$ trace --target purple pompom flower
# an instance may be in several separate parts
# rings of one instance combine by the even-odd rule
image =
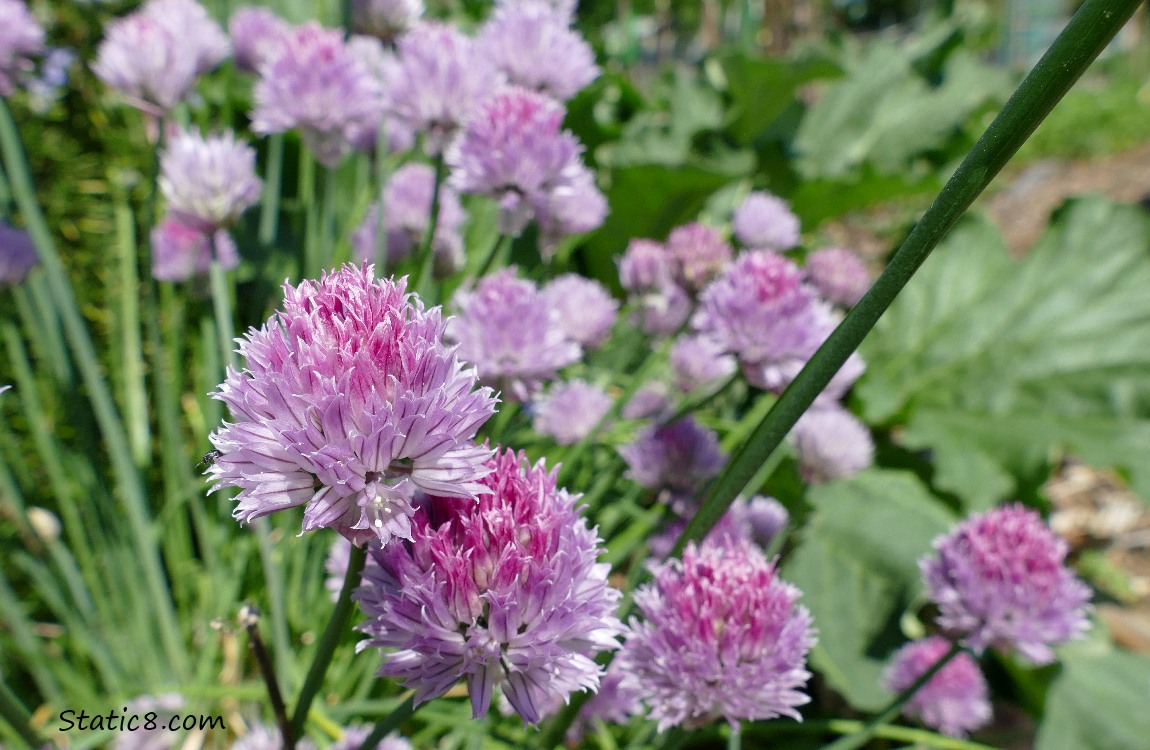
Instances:
[[[234,514],[242,523],[293,506],[304,505],[303,531],[330,526],[359,546],[372,538],[385,546],[394,536],[410,539],[415,490],[473,499],[486,489],[481,483],[491,450],[474,444],[475,431],[494,413],[495,400],[488,388],[475,389],[476,375],[441,340],[445,325],[438,308],[426,310],[419,299],[406,294],[405,280],[375,280],[370,266],[346,266],[317,282],[305,280],[296,287],[285,285],[285,306],[260,329],[251,329],[239,345],[248,367],[241,372],[229,368],[227,378],[213,396],[227,404],[236,422],[223,424],[210,438],[220,454],[210,469],[214,491],[231,485],[241,489]]]
[[[800,223],[784,200],[765,192],[752,192],[746,198],[733,215],[732,223],[735,236],[744,246],[779,251],[791,249],[798,244],[800,237]]]
[[[142,9],[110,24],[98,50],[92,69],[105,84],[125,95],[133,105],[153,115],[163,115],[175,107],[190,93],[198,77],[218,65],[230,52],[230,43],[225,33],[194,0],[150,0]]]
[[[356,32],[376,37],[386,42],[391,42],[399,35],[416,25],[425,11],[423,0],[352,0],[351,15],[353,27]]]
[[[568,337],[588,349],[598,348],[606,341],[614,325],[619,305],[606,288],[599,282],[571,273],[561,275],[544,285],[542,293],[550,306],[557,311],[559,324]]]
[[[250,726],[245,734],[237,738],[231,746],[231,750],[283,750],[285,745],[281,731],[277,726],[255,722]],[[316,750],[314,742],[305,737],[297,740],[295,746],[297,750]]]
[[[725,349],[736,354],[744,365],[783,364],[793,359],[806,360],[820,342],[818,300],[814,290],[805,284],[800,269],[788,259],[772,251],[752,251],[743,254],[719,277],[705,288],[700,296],[700,306],[693,319],[693,327],[710,336]]]
[[[564,237],[589,232],[601,226],[609,212],[607,199],[595,184],[594,175],[585,165],[580,164],[568,171],[563,183],[554,188],[547,196],[544,204],[537,207],[536,219],[540,229],[540,255],[548,263],[555,253],[557,243]]]
[[[700,546],[688,544],[681,559],[651,565],[654,581],[637,589],[634,600],[645,619],[631,619],[623,648],[615,659],[625,682],[631,682],[661,731],[676,725],[691,730],[723,717],[736,728],[741,720],[762,720],[782,715],[802,720],[796,708],[810,701],[802,689],[811,675],[805,667],[806,657],[815,640],[810,612],[796,604],[800,591],[778,579],[774,564],[767,561],[757,547],[747,541],[707,542]]]
[[[18,77],[29,72],[32,68],[31,57],[43,54],[44,48],[45,32],[22,0],[0,0],[0,96],[8,96],[15,92]]]
[[[674,414],[673,405],[668,396],[668,387],[660,381],[653,380],[645,383],[636,391],[628,402],[621,408],[621,415],[624,419],[633,420],[650,420],[655,423],[661,423]]]
[[[1055,659],[1051,647],[1082,635],[1089,627],[1087,616],[1091,591],[1064,565],[1068,546],[1047,527],[1036,511],[1014,504],[973,515],[948,534],[937,538],[932,545],[938,554],[920,560],[920,567],[930,596],[940,609],[938,624],[978,654],[990,646],[1007,652],[1015,650],[1036,664],[1047,664]]]
[[[31,238],[25,230],[15,228],[0,220],[0,287],[18,284],[22,282],[30,270],[39,263],[39,257]]]
[[[372,731],[372,727],[367,725],[353,725],[344,729],[341,738],[330,746],[328,750],[359,750]],[[389,734],[375,746],[366,750],[412,750],[412,745],[407,739],[393,732]]]
[[[166,218],[151,231],[152,275],[157,280],[175,282],[185,281],[195,276],[209,273],[214,258],[225,271],[235,267],[240,263],[236,246],[228,233],[198,221],[188,222],[175,215]]]
[[[734,357],[726,353],[723,347],[707,335],[684,335],[677,338],[671,348],[669,357],[677,387],[685,393],[710,386],[734,374],[738,366]]]
[[[733,252],[730,246],[715,228],[698,223],[691,223],[672,230],[667,240],[666,250],[672,260],[672,275],[677,284],[693,293],[697,293],[707,283],[730,264]]]
[[[554,438],[559,445],[571,445],[579,442],[590,434],[612,407],[614,400],[600,388],[579,379],[553,386],[548,393],[536,401],[533,406],[533,428],[539,433]]]
[[[785,528],[789,521],[789,513],[776,499],[757,495],[750,500],[740,496],[733,503],[705,537],[707,541],[730,544],[741,540],[750,542],[765,550],[775,536]],[[675,514],[662,530],[648,538],[648,549],[654,558],[661,560],[668,556],[687,525],[689,516],[697,512],[699,505],[697,499],[679,501],[673,509]]]
[[[389,263],[396,263],[408,257],[419,247],[428,226],[435,181],[435,170],[426,164],[409,162],[391,174],[384,189],[385,220],[387,259]],[[432,249],[435,255],[435,270],[438,276],[445,276],[459,269],[464,263],[464,249],[460,229],[467,216],[456,193],[447,185],[440,185],[439,210]],[[378,223],[378,203],[372,205],[359,228],[353,234],[352,243],[356,259],[368,261],[375,259],[375,246]]]
[[[805,481],[818,484],[851,477],[872,465],[874,457],[874,444],[869,429],[852,414],[833,402],[821,404],[816,402],[816,406],[805,412],[794,426],[791,436],[797,455],[800,471]]]
[[[810,280],[826,300],[845,308],[851,307],[858,302],[870,286],[869,274],[863,261],[852,251],[840,248],[828,248],[814,252],[808,256],[804,270]]]
[[[518,279],[514,268],[507,268],[479,280],[473,289],[460,289],[452,300],[457,314],[450,322],[447,335],[459,345],[459,357],[475,365],[483,383],[498,386],[508,398],[517,401],[528,401],[543,382],[552,378],[563,368],[579,360],[582,355],[582,347],[568,336],[559,318],[559,313],[531,281]]]
[[[704,482],[717,474],[722,467],[724,458],[714,431],[701,426],[689,415],[670,424],[649,426],[638,431],[633,442],[621,447],[619,452],[628,464],[626,476],[642,486],[651,489],[670,490],[672,502],[685,497],[691,497]]]
[[[138,730],[125,732],[116,732],[108,744],[109,750],[170,750],[182,746],[186,735],[168,729],[170,721],[181,713],[186,706],[186,702],[183,696],[177,693],[168,693],[155,696],[147,695],[137,697],[126,703],[124,715],[129,716],[144,716],[150,714],[155,718],[150,730],[147,722],[139,721]]]
[[[398,39],[396,57],[390,60],[383,73],[389,122],[396,118],[413,132],[426,134],[426,151],[433,155],[441,153],[470,119],[482,103],[488,99],[501,83],[501,76],[488,60],[478,53],[473,40],[452,26],[436,22],[421,22]]]
[[[546,96],[520,88],[504,88],[482,105],[459,139],[447,153],[447,161],[452,170],[451,182],[459,192],[488,195],[497,201],[501,207],[500,232],[517,236],[530,220],[546,211],[552,194],[576,181],[588,179],[580,157],[581,146],[570,132],[562,130],[564,107]]]
[[[214,228],[228,227],[249,207],[259,201],[262,182],[255,174],[255,150],[230,132],[205,137],[196,132],[177,131],[167,143],[161,156],[160,188],[172,213],[185,224],[203,223]]]
[[[913,696],[903,707],[903,714],[917,717],[926,725],[948,735],[961,738],[990,722],[992,711],[988,696],[988,687],[976,661],[963,651],[953,658],[923,686]],[[941,637],[933,636],[909,643],[898,650],[883,677],[884,686],[896,693],[903,693],[950,651],[951,642]]]
[[[480,31],[476,41],[479,53],[489,58],[507,77],[510,83],[543,93],[562,101],[569,99],[595,79],[599,73],[591,47],[580,34],[569,26],[570,17],[541,0],[530,0],[498,7]]]
[[[673,279],[673,260],[665,245],[649,239],[632,239],[625,253],[618,260],[620,285],[629,293],[629,298],[635,307],[630,321],[646,333],[658,336],[665,336],[675,332],[685,323],[691,312],[691,298]]]
[[[278,55],[264,65],[255,88],[255,108],[252,115],[252,130],[262,134],[276,133],[298,128],[304,141],[320,162],[329,167],[336,165],[352,140],[365,130],[375,132],[383,112],[383,94],[380,82],[369,66],[350,51],[340,32],[310,22],[292,30],[286,37]]]
[[[360,628],[371,637],[360,645],[385,648],[380,675],[400,679],[406,687],[415,689],[416,705],[445,693],[461,678],[467,681],[474,717],[486,715],[497,686],[526,723],[537,723],[548,709],[577,690],[597,690],[602,672],[593,660],[597,653],[616,648],[621,625],[614,614],[621,593],[607,585],[608,565],[595,562],[603,548],[575,506],[578,497],[556,487],[556,474],[540,463],[528,468],[525,457],[506,449],[487,462],[486,494],[476,503],[438,497],[427,498],[415,513],[413,543],[392,545],[371,555],[357,598],[368,619]]]
[[[234,63],[239,70],[253,73],[259,71],[260,67],[274,59],[282,50],[285,39],[291,32],[291,25],[267,8],[256,6],[243,6],[235,10],[228,22],[228,29],[234,49]]]

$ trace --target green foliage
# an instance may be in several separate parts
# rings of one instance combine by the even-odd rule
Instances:
[[[803,591],[802,603],[811,610],[819,631],[819,643],[812,652],[812,665],[858,710],[876,710],[892,697],[880,685],[881,672],[891,651],[902,641],[896,625],[912,599],[922,588],[916,561],[930,551],[930,542],[953,524],[954,518],[912,474],[871,469],[851,479],[813,488],[808,497],[813,508],[798,544],[783,564],[783,575]]]
[[[862,348],[870,368],[856,390],[868,421],[902,426],[901,442],[909,448],[930,451],[936,466],[935,483],[974,509],[1002,499],[1069,450],[1093,465],[1117,466],[1129,472],[1133,487],[1144,497],[1150,496],[1150,475],[1142,458],[1150,439],[1149,394],[1144,372],[1150,361],[1150,299],[1144,293],[1150,282],[1150,221],[1136,209],[1089,197],[1069,204],[1023,261],[1015,263],[1006,254],[997,232],[986,220],[970,219],[958,227],[877,325]]]
[[[1039,729],[1035,746],[1036,750],[1143,750],[1150,735],[1150,714],[1147,710],[1147,695],[1150,690],[1150,659],[1144,655],[1106,649],[1102,654],[1091,648],[1065,648],[1062,653],[1063,669],[1050,688],[1045,709],[1045,717]]]

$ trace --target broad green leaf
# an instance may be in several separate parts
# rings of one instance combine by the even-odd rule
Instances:
[[[1143,458],[1150,450],[1150,384],[1144,376],[1150,361],[1150,219],[1134,208],[1113,204],[1097,197],[1069,203],[1023,262],[1009,260],[997,231],[986,220],[972,219],[960,224],[895,302],[861,348],[870,368],[857,389],[867,421],[906,426],[897,436],[911,449],[930,449],[938,468],[937,485],[959,496],[971,508],[983,508],[1010,495],[1020,476],[1032,474],[1068,451],[1091,463],[1125,469],[1137,493],[1150,498],[1150,469]]]
[[[819,634],[817,647],[812,653],[812,664],[857,710],[878,710],[890,696],[879,683],[888,655],[900,643],[895,624],[911,599],[922,588],[916,561],[930,551],[930,542],[954,523],[951,514],[909,473],[872,470],[848,480],[815,487],[809,497],[813,509],[798,546],[784,565],[783,576],[804,591],[801,602],[811,610]]]
[[[1140,654],[1118,651],[1100,655],[1065,657],[1062,671],[1051,687],[1046,701],[1045,716],[1036,738],[1035,750],[1145,750],[1150,742],[1150,658]]]
[[[969,115],[987,102],[1005,98],[1010,89],[1009,75],[989,68],[967,53],[955,52],[947,61],[940,85],[932,86],[913,69],[911,52],[892,42],[870,45],[857,59],[849,60],[847,78],[831,85],[809,111],[796,136],[797,168],[807,178],[841,179],[855,174],[863,164],[869,164],[882,174],[896,173],[908,167],[914,158],[944,147],[949,139],[960,130]]]
[[[728,113],[728,130],[740,143],[748,144],[754,141],[787,107],[794,99],[796,89],[801,85],[820,78],[828,78],[841,74],[841,70],[828,60],[814,60],[801,62],[751,57],[743,54],[736,54],[723,59],[721,63],[732,105]]]

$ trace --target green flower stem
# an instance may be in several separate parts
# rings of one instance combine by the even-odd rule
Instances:
[[[215,256],[213,246],[213,258],[210,268],[210,283],[214,314],[220,347],[221,361],[224,365],[237,368],[239,364],[235,348],[235,329],[232,299],[233,293],[231,281]]]
[[[352,546],[348,567],[340,594],[330,619],[318,645],[295,708],[292,718],[291,726],[296,736],[303,736],[303,731],[311,704],[320,689],[336,648],[345,633],[350,622],[354,607],[351,597],[352,591],[358,583],[366,559],[366,551],[363,547]]]
[[[378,208],[375,232],[375,245],[374,250],[375,270],[377,277],[384,277],[388,266],[387,245],[386,202],[385,190],[389,177],[389,163],[388,136],[386,119],[382,118],[376,136],[375,161],[375,171],[376,199]]]
[[[855,750],[863,746],[872,738],[879,727],[887,724],[898,717],[904,705],[932,678],[939,672],[964,649],[958,644],[954,642],[950,649],[909,687],[900,694],[877,716],[856,731],[841,738],[824,747],[824,750]]]
[[[144,359],[140,324],[138,258],[134,219],[131,209],[125,200],[118,200],[115,209],[115,217],[121,292],[119,311],[120,362],[123,368],[122,373],[123,403],[132,453],[137,465],[143,469],[151,460],[151,430],[149,421]]]
[[[259,239],[260,244],[266,247],[272,245],[276,239],[283,168],[284,146],[283,133],[277,133],[270,136],[268,142],[268,153],[265,173],[266,175],[262,191],[260,208]]]
[[[489,252],[475,274],[475,278],[480,278],[487,274],[490,270],[500,268],[506,265],[510,256],[510,251],[514,236],[507,234],[500,234],[498,241],[492,246]]]
[[[0,681],[0,717],[7,721],[10,725],[30,747],[36,750],[45,744],[44,740],[35,732],[31,725],[31,716],[17,698],[3,681]]]
[[[176,679],[187,672],[187,655],[168,586],[165,580],[155,533],[151,525],[143,481],[134,463],[126,434],[103,373],[86,323],[81,314],[72,286],[37,201],[19,134],[5,103],[0,99],[0,150],[17,204],[38,252],[45,275],[96,419],[106,444],[133,541],[144,572],[144,585],[153,604],[164,649]]]
[[[428,222],[418,253],[416,257],[421,264],[418,277],[415,284],[415,291],[421,298],[430,303],[436,302],[431,296],[434,290],[433,278],[435,257],[434,256],[434,238],[438,225],[440,211],[442,186],[446,176],[446,167],[444,155],[441,151],[434,159],[435,176]]]
[[[1136,10],[1141,0],[1087,0],[1011,97],[898,250],[879,279],[827,339],[732,458],[675,545],[672,556],[679,556],[688,541],[701,539],[712,528],[757,470],[858,346],[934,248]]]
[[[376,723],[373,729],[360,746],[360,750],[372,750],[390,733],[395,730],[405,721],[415,713],[414,698],[414,691],[410,691],[404,701],[389,714]]]
[[[321,230],[321,240],[319,260],[319,269],[321,273],[331,268],[334,262],[335,238],[335,208],[337,201],[338,180],[337,179],[338,171],[336,166],[329,167],[324,166],[324,185],[322,199]]]
[[[730,728],[727,743],[727,750],[741,750],[742,742],[741,744],[742,735],[741,728],[737,726]]]

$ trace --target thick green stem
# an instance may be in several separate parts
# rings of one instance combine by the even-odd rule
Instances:
[[[440,210],[442,185],[446,177],[446,166],[444,156],[441,151],[435,158],[435,176],[428,222],[421,244],[419,252],[416,257],[421,264],[419,274],[415,287],[416,293],[427,302],[435,303],[431,298],[434,289],[433,280],[435,260],[434,247],[434,239],[438,224]]]
[[[844,736],[824,747],[824,750],[855,750],[863,746],[872,738],[879,727],[887,724],[898,716],[905,704],[929,681],[964,649],[955,642],[948,651],[910,686],[895,698],[886,709],[855,733]]]
[[[388,264],[386,208],[386,190],[389,172],[388,136],[386,119],[381,119],[376,138],[375,159],[375,178],[377,201],[377,209],[374,254],[376,276],[385,277]]]
[[[358,584],[361,572],[365,564],[366,552],[364,548],[353,546],[341,591],[333,612],[319,643],[311,665],[305,679],[292,719],[291,725],[295,736],[302,736],[310,706],[320,689],[336,648],[345,633],[350,622],[354,607],[351,597],[352,591]]]
[[[259,233],[259,243],[265,247],[274,243],[276,239],[283,166],[284,144],[283,134],[277,133],[269,136],[266,175],[261,198]]]
[[[513,235],[505,234],[501,234],[497,242],[495,243],[475,274],[475,278],[481,278],[494,268],[500,268],[506,265],[510,255],[511,245],[514,239]]]
[[[71,284],[36,198],[24,152],[15,124],[5,103],[0,99],[0,149],[17,204],[36,247],[55,302],[102,435],[106,444],[134,543],[145,573],[144,584],[153,603],[164,648],[176,678],[186,674],[187,655],[168,586],[165,580],[155,532],[152,528],[143,482],[133,460],[125,430],[105,379],[87,325],[82,316]]]
[[[412,691],[400,705],[376,724],[373,729],[360,746],[359,750],[372,750],[390,733],[395,730],[405,721],[415,713],[414,698],[414,691]]]
[[[743,445],[736,452],[676,544],[671,556],[679,556],[688,541],[702,539],[826,385],[861,342],[935,247],[1135,11],[1141,0],[1087,0],[993,121],[898,250],[879,279],[818,350]]]

